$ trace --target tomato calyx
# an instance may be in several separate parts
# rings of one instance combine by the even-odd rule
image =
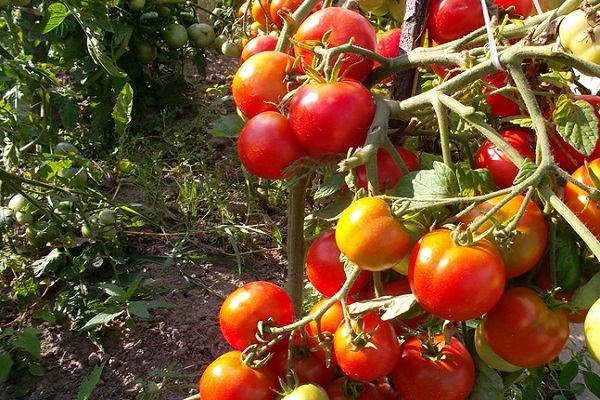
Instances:
[[[365,390],[364,384],[361,382],[348,379],[342,384],[342,391],[346,397],[352,399],[358,399]]]
[[[370,340],[376,333],[378,329],[377,325],[372,331],[368,332],[363,330],[363,318],[356,320],[356,328],[358,329],[351,328],[349,338],[354,350],[357,351],[363,348],[370,347],[375,347]]]

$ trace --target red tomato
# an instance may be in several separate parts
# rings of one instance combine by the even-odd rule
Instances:
[[[506,277],[511,278],[521,275],[531,270],[540,260],[545,250],[548,240],[548,227],[542,212],[533,201],[529,201],[524,214],[518,222],[514,236],[503,243],[491,233],[487,237],[497,245],[503,260],[506,271]],[[497,223],[504,224],[508,223],[517,213],[525,199],[524,195],[517,195],[510,200],[495,213],[493,218]],[[504,199],[504,196],[499,196],[481,203],[459,218],[459,222],[466,224],[474,222]],[[487,220],[475,233],[482,234],[493,226],[492,220]]]
[[[202,374],[199,383],[199,391],[200,397],[204,400],[238,400],[242,399],[265,400],[274,400],[276,397],[276,391],[279,387],[278,381],[275,372],[264,366],[258,369],[253,369],[245,365],[241,360],[241,351],[231,351],[220,356],[211,363]]]
[[[348,377],[343,376],[330,383],[326,388],[327,393],[331,400],[384,400],[373,383],[367,382],[358,382],[350,380]]]
[[[499,252],[491,242],[484,239],[471,246],[460,246],[454,243],[451,237],[451,230],[439,229],[424,235],[413,249],[409,263],[408,278],[413,292],[421,306],[427,311],[443,319],[461,321],[477,318],[492,308],[501,296],[505,286],[505,270]]]
[[[387,189],[392,189],[400,180],[403,176],[402,171],[385,148],[379,148],[377,154],[378,191],[383,194]],[[395,146],[396,150],[400,156],[409,172],[421,169],[421,164],[419,158],[409,150],[400,146]],[[367,171],[365,165],[359,165],[355,170],[357,180],[356,185],[359,188],[367,189],[368,185]]]
[[[325,311],[320,320],[321,332],[325,335],[329,335],[332,339],[344,317],[343,310],[341,302],[336,302],[334,305]],[[312,321],[304,327],[307,334],[307,343],[318,358],[324,361],[328,359],[327,349],[319,343],[318,338],[317,321]],[[316,303],[310,310],[310,315],[321,309],[328,300],[326,297]],[[337,363],[335,359],[335,354],[331,351],[330,357],[333,364]],[[348,302],[349,304],[352,300],[350,298]]]
[[[302,3],[302,0],[272,0],[270,6],[270,16],[274,23],[278,25],[283,25],[284,21],[282,17],[279,13],[283,11],[290,13],[290,14],[296,11]]]
[[[600,238],[600,210],[596,200],[592,200],[587,192],[581,189],[571,182],[567,182],[564,191],[564,202],[577,216],[590,231],[598,238]],[[590,177],[589,170],[597,177],[600,178],[600,157],[590,162],[587,168],[585,165],[578,168],[572,175],[574,179],[588,186],[594,187],[594,183]]]
[[[376,384],[377,390],[383,400],[401,400],[400,396],[390,383],[387,377],[377,380]]]
[[[335,368],[333,364],[328,367],[316,354],[311,352],[308,348],[302,347],[295,347],[291,349],[291,356],[288,366],[287,352],[287,348],[277,352],[274,356],[275,369],[279,377],[285,382],[288,367],[291,374],[297,378],[300,384],[314,383],[324,387],[333,380],[335,372]]]
[[[523,114],[514,94],[493,94],[487,96],[485,98],[489,105],[492,113],[500,117],[508,117]],[[483,77],[483,82],[484,81],[497,89],[504,88],[507,84],[508,76],[507,72],[502,71],[487,77]],[[486,86],[483,91],[486,93],[496,89],[488,89]]]
[[[399,54],[400,48],[400,44],[402,29],[397,27],[385,31],[381,31],[376,33],[377,41],[377,45],[376,52],[381,55],[387,58],[396,58]]]
[[[487,314],[483,324],[483,331],[486,339],[492,350],[508,363],[521,367],[537,367],[552,361],[564,348],[569,338],[569,324],[564,309],[550,309],[537,294],[534,290],[526,287],[516,287],[506,291],[496,305]]]
[[[428,17],[426,23],[430,38],[439,44],[449,42],[462,37],[471,32],[479,28],[484,26],[484,22],[480,0],[430,0]]]
[[[289,106],[289,116],[294,132],[299,140],[309,151],[313,157],[318,158],[327,155],[347,152],[349,148],[355,148],[363,145],[374,116],[375,104],[370,92],[367,88],[358,81],[346,79],[329,83],[311,82],[300,88],[291,99]]]
[[[220,308],[219,319],[221,331],[227,342],[236,350],[244,350],[250,345],[257,343],[256,332],[259,321],[266,321],[271,318],[275,325],[282,326],[292,323],[294,319],[294,307],[288,294],[280,287],[272,283],[264,281],[254,281],[241,286],[227,297]]]
[[[268,111],[259,114],[250,119],[243,127],[237,140],[237,151],[241,162],[249,172],[261,178],[270,179],[281,179],[289,175],[286,171],[293,163],[306,155],[307,151],[298,141],[292,130],[288,118],[276,112]]]
[[[494,0],[495,4],[504,8],[504,9],[508,9],[510,6],[514,7],[512,13],[525,17],[529,16],[533,8],[533,2],[530,0]]]
[[[351,379],[363,381],[372,381],[383,377],[391,372],[398,359],[399,349],[398,340],[392,323],[383,320],[376,314],[367,314],[360,325],[357,321],[353,321],[350,328],[344,321],[337,330],[334,336],[334,351],[338,366]],[[364,346],[358,347],[352,343],[352,331],[357,332],[358,326],[362,326],[362,331],[370,336]]]
[[[499,148],[491,142],[486,140],[481,145],[475,155],[474,159],[476,168],[485,168],[489,170],[494,179],[494,183],[500,188],[506,188],[511,187],[519,171],[519,167],[513,163],[509,157]],[[525,158],[529,158],[530,160],[535,162],[536,157],[534,149],[531,142],[535,137],[531,132],[520,130],[506,130],[500,132],[501,136]]]
[[[277,37],[269,35],[260,35],[251,39],[244,47],[241,54],[241,62],[243,62],[255,54],[266,51],[274,51],[276,47],[278,39]]]
[[[341,288],[346,280],[346,274],[344,269],[344,265],[340,260],[340,251],[335,240],[335,230],[331,230],[322,234],[313,241],[308,248],[306,256],[306,272],[309,280],[316,290],[325,296],[330,297],[336,294]],[[372,275],[369,271],[362,271],[350,289],[348,294],[352,295],[357,293],[365,287],[371,281]]]
[[[251,13],[253,20],[263,25],[267,25],[270,14],[270,5],[268,0],[253,0],[251,7]]]
[[[428,356],[419,337],[411,337],[401,345],[398,362],[391,374],[392,381],[396,389],[403,399],[408,400],[434,399],[455,400],[462,400],[467,398],[473,387],[475,379],[475,368],[473,360],[468,351],[460,341],[455,338],[449,343],[445,343],[438,354]],[[439,335],[433,338],[436,345],[444,342],[443,336]]]
[[[294,64],[294,58],[286,53],[271,51],[263,51],[248,58],[239,68],[234,76],[232,84],[232,93],[235,104],[244,115],[249,118],[266,111],[278,111],[278,104],[288,92],[287,74]]]
[[[357,12],[341,7],[327,7],[312,14],[301,23],[294,37],[295,41],[299,43],[314,41],[321,41],[326,32],[331,32],[328,38],[327,48],[331,48],[346,44],[352,39],[354,45],[375,52],[377,44],[376,33],[369,20]],[[365,79],[371,71],[373,66],[373,61],[353,53],[346,53],[341,55],[344,59],[339,75],[361,81]],[[302,57],[304,62],[310,65],[313,61],[314,53],[295,45],[294,47],[296,55]]]

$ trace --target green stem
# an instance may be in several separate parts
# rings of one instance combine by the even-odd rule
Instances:
[[[293,302],[295,315],[302,315],[302,308],[305,254],[304,225],[306,198],[306,188],[308,180],[308,175],[304,174],[291,181],[289,187],[288,210],[288,224],[287,251],[288,266],[287,275],[287,290]]]
[[[448,122],[448,116],[447,111],[439,96],[435,96],[433,99],[432,104],[436,114],[438,123],[439,134],[441,143],[442,157],[445,165],[453,169],[453,164],[451,155],[450,132]]]

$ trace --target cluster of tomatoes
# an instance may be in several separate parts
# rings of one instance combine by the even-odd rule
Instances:
[[[472,140],[472,167],[491,179],[491,186],[474,194],[499,193],[471,203],[457,201],[447,208],[438,204],[415,213],[407,212],[394,189],[405,178],[423,172],[420,158],[405,146],[382,145],[375,151],[377,176],[375,181],[362,161],[345,165],[351,169],[340,191],[350,200],[343,211],[327,222],[323,231],[311,241],[306,254],[306,278],[323,297],[304,315],[295,315],[293,302],[282,288],[269,282],[250,282],[227,297],[218,316],[223,335],[233,349],[210,364],[199,381],[201,399],[359,399],[466,399],[474,389],[477,372],[483,365],[508,374],[550,364],[564,350],[570,335],[570,323],[585,323],[588,352],[600,362],[600,301],[583,306],[570,302],[576,291],[600,273],[598,263],[566,223],[530,190],[509,192],[522,178],[523,170],[496,140]],[[359,12],[339,7],[315,8],[297,27],[290,39],[293,49],[286,49],[274,35],[260,35],[248,42],[232,84],[233,99],[245,122],[237,141],[239,158],[248,172],[265,179],[290,179],[309,170],[308,165],[336,164],[350,153],[355,160],[365,155],[360,150],[376,132],[374,121],[381,106],[363,82],[377,65],[367,53],[396,58],[401,32],[398,27],[378,35],[369,18],[363,2]],[[600,96],[576,95],[561,87],[553,98],[538,98],[548,128],[548,141],[553,160],[563,173],[552,182],[563,203],[596,238],[600,238],[600,212],[591,189],[600,185],[600,147],[597,142],[584,144],[585,152],[564,134],[565,111],[589,115],[589,128],[598,138]],[[432,1],[426,27],[432,47],[461,38],[484,25],[480,1]],[[478,82],[492,121],[526,119],[527,110],[509,75],[503,70]],[[535,130],[508,122],[496,124],[501,141],[533,165],[539,154]],[[264,20],[289,17],[291,8],[281,12],[276,1],[250,2],[252,18],[270,9]],[[526,18],[534,11],[531,1],[496,2],[508,15]],[[440,83],[459,75],[460,71],[428,65]],[[593,60],[561,33],[565,50],[589,61]],[[534,59],[522,67],[534,82],[541,67]],[[366,52],[339,49],[350,44]]]

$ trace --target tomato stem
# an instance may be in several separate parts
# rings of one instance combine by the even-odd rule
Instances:
[[[304,228],[304,224],[306,200],[306,188],[308,180],[308,174],[305,173],[289,182],[288,213],[288,236],[286,241],[288,266],[287,275],[287,290],[292,300],[294,307],[295,315],[299,316],[302,315],[302,306],[304,275],[305,251]]]

